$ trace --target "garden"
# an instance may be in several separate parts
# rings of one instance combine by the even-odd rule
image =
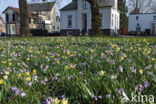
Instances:
[[[104,37],[37,37],[32,38],[12,38],[0,39],[0,104],[123,104],[123,98],[130,98],[125,101],[130,101],[132,93],[135,95],[151,95],[156,96],[156,38],[126,38]],[[151,97],[150,101],[154,104],[154,103]],[[137,98],[135,101],[139,101]],[[130,102],[126,104],[131,104]]]

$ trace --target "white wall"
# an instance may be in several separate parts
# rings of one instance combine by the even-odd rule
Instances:
[[[102,14],[102,25],[101,29],[110,29],[111,27],[110,20],[111,22],[111,9],[109,8],[102,8],[102,10],[101,8],[99,12]]]
[[[85,8],[83,8],[83,4],[82,1],[84,0],[78,0],[78,10],[71,10],[61,11],[60,15],[61,21],[61,27],[59,28],[64,29],[80,29],[81,32],[82,30],[82,25],[83,25],[82,21],[83,23],[82,18],[82,14],[85,14],[83,13],[87,14],[87,29],[91,29],[91,16],[90,5],[91,4],[87,3],[87,7]],[[105,8],[100,8],[100,11],[99,11],[102,15],[102,25],[101,29],[119,29],[119,25],[120,21],[119,22],[120,17],[119,13],[115,8],[107,7],[103,7]],[[72,15],[72,28],[68,28],[68,15]],[[114,15],[113,20],[114,18],[114,23],[113,23],[114,25],[113,26],[111,25],[112,17],[111,18],[112,14]]]
[[[69,11],[71,10],[67,11],[61,11],[60,16],[60,21],[61,23],[60,28],[62,29],[77,29],[77,24],[76,26],[77,22],[76,24],[76,17],[77,19],[76,15],[77,17],[76,12],[77,14],[76,10],[74,11]],[[70,28],[68,26],[68,15],[72,15],[72,27]]]
[[[139,23],[141,28],[141,31],[145,31],[145,29],[151,29],[152,28],[151,25],[152,21],[154,21],[153,16],[156,16],[156,14],[130,14],[128,20],[128,29],[129,33],[131,31],[136,31],[137,24]],[[136,16],[138,16],[138,20],[137,21]]]
[[[111,11],[111,29],[116,29],[117,31],[120,27],[120,15],[119,11],[116,10],[112,8]],[[112,21],[112,20],[113,20],[114,21]],[[112,23],[113,22],[113,25]]]

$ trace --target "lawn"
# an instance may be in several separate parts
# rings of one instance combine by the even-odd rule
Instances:
[[[0,100],[1,104],[53,104],[75,104],[122,104],[123,98],[128,97],[130,100],[132,93],[135,95],[148,95],[148,96],[152,95],[156,96],[156,38],[124,38],[102,37],[38,37],[36,38],[30,38],[26,39],[18,38],[14,38],[0,39]],[[136,103],[140,100],[135,99]],[[143,102],[147,103],[146,98]],[[151,102],[152,100],[148,101]]]

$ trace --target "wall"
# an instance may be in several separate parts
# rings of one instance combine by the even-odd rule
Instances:
[[[128,20],[128,30],[129,32],[134,31],[136,31],[137,24],[139,23],[141,28],[141,31],[145,31],[145,29],[151,29],[152,27],[151,26],[151,22],[154,21],[153,18],[153,16],[156,16],[156,14],[130,14]],[[138,16],[138,20],[137,21],[136,16]]]

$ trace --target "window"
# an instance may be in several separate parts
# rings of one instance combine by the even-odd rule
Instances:
[[[12,22],[13,20],[13,15],[11,14],[9,14],[9,22]]]
[[[51,18],[52,17],[48,16],[48,20],[51,20]]]
[[[55,26],[53,26],[54,31],[55,30]]]
[[[34,24],[34,19],[31,19],[31,24]]]
[[[83,8],[86,9],[87,7],[86,2],[87,1],[83,0]]]
[[[15,24],[8,24],[7,27],[7,33],[10,34],[16,34],[16,29]]]
[[[100,26],[102,27],[103,26],[103,22],[102,19],[103,15],[101,13],[100,16],[101,14],[100,21],[101,21],[100,24],[101,22]]]
[[[71,27],[72,25],[72,15],[69,15],[68,18],[68,27]]]
[[[153,19],[156,20],[156,16],[153,16]]]
[[[140,19],[138,18],[140,17],[136,16],[136,20]]]
[[[15,13],[13,13],[12,17],[13,15],[13,21],[15,21]]]
[[[114,15],[112,13],[112,28],[114,25]]]
[[[10,15],[6,14],[6,22],[9,22],[9,16]]]

